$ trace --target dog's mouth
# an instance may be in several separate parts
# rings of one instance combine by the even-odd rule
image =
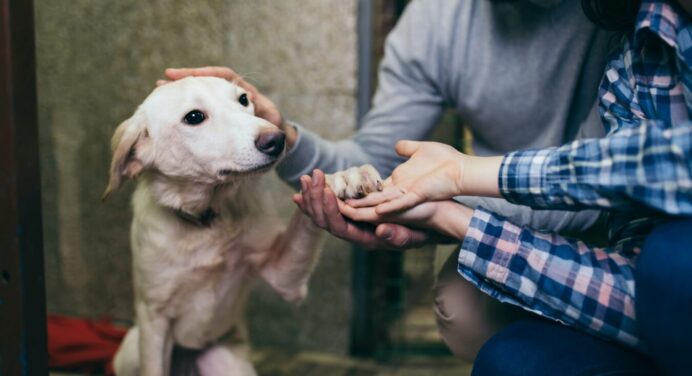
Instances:
[[[251,169],[241,171],[230,169],[222,169],[218,170],[217,174],[219,178],[226,179],[230,177],[241,176],[247,175],[260,174],[269,170],[275,165],[277,161],[276,160],[271,162],[258,166]]]

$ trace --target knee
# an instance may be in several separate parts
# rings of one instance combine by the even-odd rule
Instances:
[[[481,346],[491,336],[483,333],[483,330],[474,324],[470,318],[450,311],[450,307],[445,307],[437,298],[433,309],[435,313],[437,326],[440,336],[445,344],[455,357],[472,362],[475,358]]]
[[[473,361],[483,344],[510,320],[512,316],[507,310],[511,308],[493,300],[465,281],[461,280],[440,288],[436,288],[434,310],[439,333],[442,339],[454,356],[469,361]]]

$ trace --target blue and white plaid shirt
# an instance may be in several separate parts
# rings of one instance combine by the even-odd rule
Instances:
[[[476,210],[459,254],[459,273],[491,296],[591,333],[643,350],[636,328],[634,306],[635,287],[633,273],[639,248],[650,228],[673,215],[692,215],[692,73],[692,28],[689,15],[674,1],[644,1],[638,14],[635,32],[627,38],[621,51],[608,63],[600,89],[600,108],[607,136],[601,139],[580,140],[561,147],[514,152],[505,156],[500,172],[499,183],[502,194],[510,201],[538,208],[560,209],[605,208],[611,212],[611,246],[603,248],[592,247],[580,241],[519,227],[482,208]]]

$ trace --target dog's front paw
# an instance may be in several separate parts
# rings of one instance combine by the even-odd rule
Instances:
[[[382,180],[377,170],[371,164],[367,164],[359,167],[354,167],[326,176],[326,182],[339,198],[343,200],[351,198],[362,198],[372,192],[383,190]]]

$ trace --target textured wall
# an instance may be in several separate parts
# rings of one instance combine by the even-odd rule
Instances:
[[[102,205],[98,200],[107,179],[106,169],[109,163],[109,139],[116,125],[129,116],[148,93],[166,66],[229,65],[247,77],[277,102],[285,116],[334,139],[348,135],[354,127],[355,66],[355,24],[356,0],[208,0],[195,2],[166,0],[147,1],[127,0],[112,1],[74,0],[68,4],[57,0],[36,0],[39,95],[47,279],[50,311],[85,316],[111,315],[119,319],[130,319],[132,315],[128,230],[131,213],[129,206],[131,185]],[[331,238],[313,280],[311,296],[301,307],[289,307],[264,286],[254,294],[248,313],[254,343],[346,352],[350,311],[350,253],[346,244]],[[288,188],[272,176],[267,187],[275,194],[279,213],[287,217],[293,209]]]

